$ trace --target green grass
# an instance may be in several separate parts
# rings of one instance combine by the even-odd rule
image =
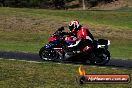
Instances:
[[[43,43],[46,43],[49,37],[47,34],[43,33],[38,33],[40,34],[36,33],[26,33],[12,32],[13,33],[9,32],[11,33],[4,32],[0,32],[1,35],[0,36],[1,37],[0,40],[1,41],[0,44],[0,50],[5,51],[14,51],[25,52],[29,52],[38,53],[39,49],[45,44]]]
[[[119,60],[119,58],[124,59],[131,59],[132,57],[132,47],[131,49],[132,45],[132,41],[131,40],[127,41],[129,40],[124,40],[124,38],[121,42],[121,40],[115,40],[111,41],[111,45],[110,45],[109,49],[111,52],[112,57],[118,58]]]
[[[112,57],[123,58],[132,58],[132,54],[131,56],[132,50],[132,35],[131,37],[132,29],[132,13],[130,12],[106,12],[86,11],[75,11],[55,10],[37,9],[17,8],[0,8],[0,50],[9,51],[29,52],[38,53],[39,49],[45,44],[48,42],[48,39],[51,34],[52,33],[58,28],[62,26],[68,25],[69,21],[72,20],[77,19],[81,22],[80,23],[87,27],[90,27],[92,32],[96,39],[99,38],[105,38],[111,40],[111,45],[109,49],[111,53]]]
[[[117,10],[120,11],[132,11],[132,7],[124,6],[126,7],[123,7]]]
[[[0,8],[0,50],[9,51],[30,52],[34,53],[38,53],[39,49],[45,44],[48,42],[48,38],[52,32],[53,32],[59,27],[63,25],[67,25],[69,21],[78,18],[81,24],[91,28],[93,33],[96,38],[103,38],[110,39],[111,41],[111,45],[109,49],[111,53],[112,57],[121,58],[132,58],[132,35],[131,37],[132,30],[131,32],[132,26],[132,13],[130,12],[101,12],[79,11],[75,11],[53,10],[37,9],[17,8]],[[89,84],[83,85],[81,86],[77,84],[75,80],[77,75],[78,75],[78,65],[73,65],[57,64],[48,62],[38,63],[34,63],[22,61],[14,61],[1,59],[0,62],[0,88],[79,88],[77,87],[82,88],[82,87],[87,88],[123,88],[128,88],[132,86],[132,82],[128,84]],[[109,68],[104,68],[89,66],[83,66],[86,70],[87,74],[130,74],[132,77],[132,69],[127,69],[113,68],[115,69],[108,67]]]
[[[57,64],[48,62],[38,63],[34,63],[22,61],[14,61],[1,59],[0,62],[0,88],[107,88],[128,88],[132,86],[132,82],[131,82],[128,84],[90,84],[78,85],[76,82],[76,76],[78,76],[78,69],[79,65],[75,65]],[[108,68],[103,68],[91,66],[81,66],[86,69],[86,73],[89,74],[130,74],[132,77],[132,69],[128,69]]]
[[[10,12],[12,13],[8,14],[9,15],[13,14],[18,15],[18,14],[21,15],[27,15],[43,17],[44,16],[49,17],[60,20],[61,17],[61,20],[64,20],[69,22],[69,20],[78,19],[81,21],[79,22],[87,22],[84,24],[88,23],[100,25],[106,25],[115,27],[119,28],[117,27],[122,28],[120,27],[131,29],[132,27],[132,13],[130,12],[107,12],[85,11],[73,11],[57,10],[53,10],[37,9],[25,9],[27,8],[22,9],[6,8],[1,8],[0,11],[1,12],[4,14],[6,14]],[[57,18],[54,18],[55,17]]]

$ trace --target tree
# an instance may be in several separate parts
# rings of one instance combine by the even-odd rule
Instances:
[[[53,1],[55,8],[60,9],[60,8],[64,8],[65,3],[64,0],[53,0]]]
[[[0,6],[5,6],[5,0],[0,0]]]
[[[85,6],[85,0],[82,0],[83,9],[84,11],[86,7]]]
[[[90,7],[93,7],[97,5],[98,4],[98,0],[89,0]]]

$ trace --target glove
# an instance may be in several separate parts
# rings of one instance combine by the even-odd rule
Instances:
[[[74,36],[76,35],[70,32],[67,34],[70,36]]]
[[[64,29],[64,27],[60,27],[59,29],[58,27],[58,31],[63,31]]]

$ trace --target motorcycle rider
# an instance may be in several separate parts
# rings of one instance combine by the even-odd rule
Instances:
[[[68,46],[68,48],[73,49],[79,49],[77,48],[81,46],[82,48],[82,50],[80,50],[84,52],[89,50],[90,48],[90,43],[91,45],[94,39],[93,35],[92,35],[88,29],[85,29],[87,28],[82,26],[82,24],[81,26],[77,20],[74,20],[70,22],[69,25],[70,34],[74,35],[77,39],[76,38],[76,43],[72,45]],[[83,46],[85,47],[82,47]]]

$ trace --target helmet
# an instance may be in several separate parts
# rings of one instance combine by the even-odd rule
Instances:
[[[69,24],[69,28],[71,32],[77,31],[80,25],[78,21],[74,20],[76,21],[71,21]]]

